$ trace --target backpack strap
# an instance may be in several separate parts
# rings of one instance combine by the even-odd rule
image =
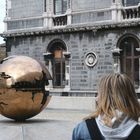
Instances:
[[[102,136],[100,131],[97,125],[95,118],[91,119],[89,119],[85,120],[88,130],[90,134],[92,140],[102,140],[103,138],[103,136]]]
[[[88,130],[92,140],[102,140],[103,138],[103,137],[100,131],[94,118],[93,119],[89,119],[85,120]],[[136,125],[129,136],[126,140],[140,140],[140,125]]]
[[[140,140],[140,125],[137,124],[134,128],[131,133],[127,139],[128,140]]]

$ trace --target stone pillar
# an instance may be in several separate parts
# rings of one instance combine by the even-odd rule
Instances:
[[[10,12],[8,12],[11,8],[11,0],[6,0],[6,17],[4,19],[4,31],[7,31],[8,30],[7,25],[7,20],[10,20],[12,18],[10,17],[9,17],[8,13]]]
[[[71,25],[71,9],[68,9],[67,12],[67,25]]]
[[[112,19],[115,23],[117,20],[117,4],[114,2],[113,2],[111,7],[112,11]]]
[[[9,30],[7,28],[7,22],[4,21],[4,31],[5,31]]]
[[[44,60],[49,71],[52,77],[52,66],[51,62],[52,58],[53,58],[52,53],[46,52],[48,53],[43,53],[44,59]],[[50,84],[46,87],[44,88],[48,88],[45,90],[49,90],[53,88],[52,80],[50,80],[49,83]]]
[[[122,8],[122,4],[120,0],[114,0],[111,7],[112,11],[112,20],[115,22],[120,22],[122,19],[122,13],[121,12]]]
[[[69,92],[70,90],[70,63],[69,65],[70,58],[70,54],[71,56],[70,52],[63,52],[63,54],[65,58],[65,66],[66,64],[65,69],[65,78],[66,76],[65,80],[66,80],[64,91],[66,92]]]
[[[71,25],[71,0],[68,0],[67,3],[67,13],[66,11],[67,17],[67,25]]]
[[[52,21],[53,13],[53,0],[46,0],[46,11],[45,9],[46,13],[45,11],[43,15],[44,19],[44,27],[50,28],[50,30],[53,26],[53,19]]]
[[[118,22],[122,21],[123,17],[122,19],[123,16],[122,15],[122,2],[119,0],[118,0],[117,13],[117,20]]]
[[[112,53],[114,61],[114,72],[116,73],[120,73],[120,53],[122,50],[118,48],[114,48],[116,49],[112,50]]]

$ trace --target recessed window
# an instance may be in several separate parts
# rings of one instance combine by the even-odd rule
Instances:
[[[66,13],[67,7],[67,0],[54,0],[54,14],[57,15]]]
[[[64,88],[66,84],[66,58],[64,54],[65,51],[66,53],[66,47],[64,43],[62,41],[58,40],[53,40],[55,41],[52,41],[48,47],[48,52],[52,53],[51,54],[51,59],[50,57],[52,72],[53,81],[52,81],[54,89],[55,88]]]

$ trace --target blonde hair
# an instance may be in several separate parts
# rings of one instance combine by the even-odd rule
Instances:
[[[137,121],[139,116],[140,116],[140,105],[138,101],[137,95],[136,95],[134,87],[130,79],[124,74],[110,74],[108,75],[103,77],[100,82],[98,90],[98,102],[97,109],[95,113],[92,117],[95,117],[101,114],[102,114],[110,118],[113,118],[115,115],[116,117],[115,110],[118,110],[122,112],[133,119]]]

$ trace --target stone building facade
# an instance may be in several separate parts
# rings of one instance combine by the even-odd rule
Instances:
[[[0,61],[2,61],[6,56],[6,48],[5,43],[1,43],[3,44],[0,44]]]
[[[135,85],[136,90],[139,94],[140,81],[139,83],[140,75],[140,27],[140,5],[139,0],[63,0],[6,0],[6,16],[4,20],[5,24],[5,31],[1,36],[5,39],[7,48],[7,55],[26,55],[34,58],[44,63],[51,73],[53,78],[48,88],[52,94],[76,96],[93,96],[97,91],[98,82],[101,76],[110,73],[119,72],[126,73],[131,78]]]

